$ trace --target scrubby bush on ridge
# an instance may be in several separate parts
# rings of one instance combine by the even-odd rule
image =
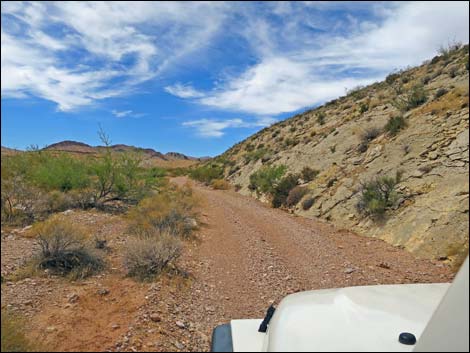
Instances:
[[[398,194],[396,190],[396,185],[401,181],[401,174],[397,173],[395,177],[382,176],[365,183],[361,187],[361,197],[356,206],[358,211],[363,214],[371,216],[375,218],[381,218],[389,208],[395,206],[398,199]]]

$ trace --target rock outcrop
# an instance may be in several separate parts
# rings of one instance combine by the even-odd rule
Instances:
[[[446,56],[437,57],[421,66],[389,76],[386,81],[356,90],[345,96],[318,108],[297,115],[263,130],[233,147],[219,158],[225,161],[227,178],[240,189],[240,193],[256,195],[248,189],[250,175],[264,165],[286,165],[290,173],[300,173],[305,166],[320,171],[314,180],[305,184],[310,192],[305,196],[315,200],[311,208],[306,210],[298,205],[292,211],[306,217],[319,217],[363,235],[382,239],[395,245],[403,247],[421,257],[439,259],[459,265],[468,254],[469,216],[469,98],[468,45]],[[362,183],[381,175],[393,176],[398,172],[402,173],[401,181],[397,186],[400,196],[397,206],[388,210],[385,220],[379,221],[361,215],[356,209]],[[405,110],[396,108],[397,96],[418,86],[423,87],[427,98],[425,103]],[[407,125],[394,136],[383,128],[393,116],[402,116]],[[378,129],[378,135],[365,143],[364,134],[374,128]],[[261,158],[245,158],[249,152],[259,150]]]

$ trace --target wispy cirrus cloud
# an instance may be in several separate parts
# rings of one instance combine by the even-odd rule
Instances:
[[[198,93],[186,98],[176,92],[168,92],[212,108],[262,115],[267,114],[273,115],[293,111],[318,104],[342,95],[348,89],[383,79],[387,73],[395,69],[418,64],[436,54],[438,48],[452,41],[468,42],[469,22],[469,5],[465,2],[408,2],[387,4],[381,3],[371,4],[369,17],[363,18],[355,12],[355,7],[342,3],[274,3],[271,18],[250,14],[246,17],[252,19],[241,27],[240,35],[250,42],[258,58],[257,62],[240,74],[226,78],[212,89],[203,91],[178,83],[187,90]],[[331,12],[339,9],[351,12],[341,16],[325,16]],[[367,11],[360,4],[360,11]]]
[[[174,66],[183,73],[205,67],[204,84],[191,85],[185,82],[195,82],[194,77],[186,80],[184,74],[171,80],[154,81],[158,89],[206,108],[265,116],[273,116],[315,105],[344,94],[345,89],[379,80],[393,69],[416,64],[434,55],[439,46],[453,40],[468,42],[469,6],[467,2],[376,2],[372,3],[326,2],[245,2],[212,3],[204,2],[3,2],[1,6],[2,22],[1,44],[2,76],[2,98],[35,96],[54,102],[60,111],[71,111],[113,97],[130,95],[141,89],[146,82],[163,76]],[[234,63],[230,62],[231,56],[238,56]]]

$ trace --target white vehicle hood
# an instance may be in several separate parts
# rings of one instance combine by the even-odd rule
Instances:
[[[402,285],[388,285],[353,287],[337,289],[318,290],[289,295],[282,301],[272,319],[267,334],[253,332],[250,336],[257,341],[255,346],[269,352],[306,351],[412,351],[416,346],[400,344],[398,338],[400,333],[407,332],[414,334],[418,340],[450,284],[420,284]],[[254,342],[250,339],[250,347],[246,346],[246,330],[239,330],[243,326],[253,330],[259,321],[232,320],[234,351],[244,351],[249,348],[254,349]]]

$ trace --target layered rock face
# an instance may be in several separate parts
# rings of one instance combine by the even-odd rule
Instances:
[[[469,216],[469,99],[468,45],[447,55],[434,58],[430,63],[389,76],[386,81],[356,90],[346,96],[267,128],[231,148],[220,157],[228,161],[226,173],[229,180],[239,188],[241,193],[248,194],[267,200],[266,195],[256,195],[248,188],[250,175],[265,165],[286,165],[289,173],[300,173],[305,166],[320,171],[316,178],[305,184],[309,191],[304,198],[314,198],[313,205],[305,211],[299,204],[290,210],[302,216],[321,218],[362,235],[380,238],[395,245],[403,247],[421,257],[439,259],[459,265],[468,254]],[[356,207],[361,196],[361,184],[380,176],[394,176],[397,172],[402,175],[397,187],[399,199],[395,206],[388,209],[384,218],[379,220],[361,214]],[[415,87],[420,87],[425,96],[425,101],[410,105],[404,109],[400,104],[402,97],[410,97]],[[389,119],[397,116],[403,117],[405,125],[395,134],[384,128]],[[254,151],[260,151],[257,158],[247,158]]]

